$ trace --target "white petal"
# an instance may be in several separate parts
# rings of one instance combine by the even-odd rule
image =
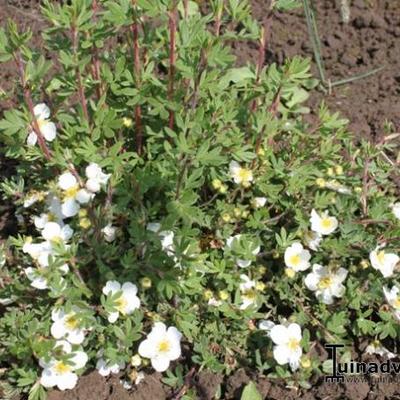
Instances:
[[[97,369],[99,374],[105,377],[109,375],[110,375],[111,371],[110,367],[107,364],[104,359],[100,358],[97,362],[96,365],[96,369]]]
[[[70,361],[74,363],[74,369],[79,369],[83,368],[86,364],[88,360],[88,356],[85,352],[81,351],[76,351]]]
[[[88,179],[86,183],[86,187],[90,192],[95,193],[101,190],[100,182],[96,179]]]
[[[275,326],[275,323],[269,320],[261,320],[258,326],[258,327],[260,330],[264,330],[268,332]]]
[[[27,142],[28,146],[34,146],[37,142],[37,136],[32,130],[32,133],[31,131],[27,137]]]
[[[40,130],[45,139],[50,142],[54,140],[56,136],[57,130],[56,125],[52,122],[46,122],[41,125]]]
[[[92,198],[93,200],[94,195],[95,194],[91,193],[85,189],[80,189],[77,194],[76,196],[76,200],[80,203],[83,204],[87,204]]]
[[[305,284],[308,289],[312,291],[316,291],[318,288],[319,279],[317,275],[313,273],[309,273],[306,277],[304,281]]]
[[[85,170],[86,176],[88,179],[92,178],[96,179],[99,174],[101,173],[101,169],[99,165],[96,163],[90,163],[86,168]]]
[[[68,372],[59,376],[57,385],[60,390],[67,390],[73,389],[76,385],[78,378],[76,374],[72,372]]]
[[[294,323],[291,323],[287,328],[288,334],[289,334],[291,339],[295,339],[299,341],[300,341],[302,337],[301,332],[301,328],[298,324]]]
[[[271,329],[270,336],[271,338],[274,343],[279,345],[287,343],[287,342],[289,338],[288,334],[288,330],[285,326],[281,325],[276,325]]]
[[[72,344],[81,344],[84,340],[84,331],[81,329],[74,329],[76,330],[69,331],[67,335],[67,340]]]
[[[36,119],[40,119],[44,120],[50,117],[50,110],[48,106],[44,103],[40,103],[35,106],[33,110],[35,115]]]
[[[287,363],[288,363],[290,356],[290,351],[287,346],[283,345],[277,345],[279,346],[275,346],[273,352],[274,358],[277,362],[279,365],[283,365]]]
[[[67,190],[77,185],[78,183],[75,177],[72,173],[68,172],[66,172],[59,176],[58,182],[58,186],[63,190]]]
[[[61,236],[64,241],[68,241],[72,237],[73,233],[73,231],[71,227],[67,224],[68,225],[64,225],[61,230]]]
[[[61,229],[60,225],[55,222],[50,222],[46,223],[42,231],[42,235],[44,239],[50,241],[56,238],[62,237],[61,236]]]
[[[59,339],[63,337],[67,332],[64,325],[64,321],[62,320],[58,320],[54,322],[51,327],[51,332],[52,336],[56,339]]]
[[[156,357],[158,358],[153,358],[151,359],[151,363],[154,369],[159,372],[163,372],[167,370],[169,366],[170,362],[171,361],[167,358],[163,357]]]
[[[69,218],[74,216],[78,214],[80,207],[78,203],[73,199],[67,199],[62,205],[61,209],[62,213],[65,218]]]
[[[119,316],[119,312],[113,312],[109,314],[108,318],[107,318],[110,323],[112,323],[116,322]]]
[[[121,286],[119,282],[117,281],[107,281],[105,286],[103,287],[102,291],[106,296],[111,293],[112,294],[113,294],[121,290]]]
[[[145,358],[152,358],[154,357],[156,353],[154,352],[156,351],[155,347],[155,343],[151,341],[148,338],[140,343],[138,350],[139,355]]]
[[[40,380],[41,385],[47,388],[49,388],[54,387],[57,383],[57,376],[53,373],[51,369],[44,369],[42,372],[42,374]]]
[[[161,224],[159,223],[148,223],[146,229],[151,231],[155,233],[159,232],[161,228]]]

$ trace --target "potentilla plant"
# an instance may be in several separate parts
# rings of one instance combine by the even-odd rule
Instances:
[[[307,387],[312,374],[321,374],[324,368],[315,348],[327,342],[352,343],[369,340],[368,353],[391,354],[400,327],[399,271],[400,237],[398,170],[395,137],[389,130],[377,143],[355,142],[346,129],[347,122],[322,105],[316,118],[302,118],[310,111],[304,104],[316,83],[309,71],[309,61],[295,57],[281,66],[264,63],[270,25],[261,28],[251,17],[248,1],[213,0],[203,9],[194,1],[144,0],[73,0],[67,5],[44,0],[41,11],[48,24],[42,35],[43,44],[36,48],[30,43],[31,32],[21,32],[11,20],[0,34],[0,61],[14,64],[20,78],[10,95],[17,105],[4,111],[0,126],[3,156],[14,160],[15,174],[1,183],[3,199],[14,204],[13,233],[0,248],[2,315],[0,319],[1,365],[8,383],[16,391],[29,392],[30,399],[44,399],[48,388],[73,389],[82,373],[95,367],[101,375],[119,374],[126,387],[140,383],[144,373],[153,369],[168,374],[167,382],[176,386],[180,380],[173,377],[206,368],[226,375],[240,366],[258,370],[260,374],[287,379],[288,384]],[[245,65],[232,54],[231,43],[250,40],[258,44],[258,62]],[[295,0],[278,0],[271,3],[271,13],[297,5]]]

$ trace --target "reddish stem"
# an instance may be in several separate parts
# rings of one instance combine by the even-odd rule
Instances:
[[[133,37],[133,45],[134,67],[134,74],[137,88],[140,88],[140,81],[141,65],[140,58],[139,35],[139,29],[137,21],[137,15],[134,16],[135,20],[131,26],[131,30]],[[135,118],[136,140],[136,150],[139,155],[142,155],[143,143],[142,115],[141,107],[138,103],[135,107]],[[136,0],[131,0],[134,8],[134,12],[136,12]]]
[[[258,86],[260,82],[261,72],[264,64],[265,58],[266,49],[267,27],[263,27],[261,33],[260,44],[258,54],[258,59],[256,67],[256,86]],[[251,106],[251,113],[255,113],[257,106],[257,99],[254,99]]]
[[[102,94],[102,86],[100,76],[101,76],[100,71],[100,66],[99,55],[97,47],[96,48],[95,44],[92,50],[92,76],[94,80],[98,82],[96,89],[96,93],[98,98],[101,98]],[[98,10],[98,5],[97,0],[92,0],[92,7],[94,19],[96,22],[96,14]]]
[[[52,156],[50,151],[42,134],[34,112],[34,107],[32,98],[32,94],[28,84],[25,78],[25,72],[23,62],[19,53],[18,55],[14,55],[14,59],[18,70],[21,82],[23,89],[24,98],[30,112],[32,120],[31,125],[38,139],[39,146],[41,149],[46,159],[50,160]]]
[[[168,100],[172,103],[174,92],[174,83],[176,63],[176,32],[177,28],[176,21],[176,1],[174,1],[172,9],[169,13],[169,25],[170,41],[169,54],[170,62],[169,73],[168,96]],[[169,110],[169,128],[173,130],[174,122],[174,114],[173,110]]]
[[[89,122],[89,115],[87,105],[87,100],[86,100],[82,78],[79,66],[80,65],[76,65],[76,77],[78,85],[78,94],[82,108],[85,119]],[[78,64],[78,59],[77,55],[78,51],[78,32],[75,26],[72,26],[71,31],[72,37],[72,41],[74,60],[76,64]]]
[[[184,18],[187,19],[188,17],[189,4],[189,0],[184,0],[183,5],[184,3]]]

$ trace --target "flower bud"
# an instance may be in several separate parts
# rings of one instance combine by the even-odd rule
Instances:
[[[342,175],[343,173],[343,167],[340,165],[336,165],[335,167],[335,171],[337,175]]]
[[[309,357],[304,355],[304,356],[301,357],[300,363],[302,367],[303,368],[307,369],[311,367],[311,361]]]
[[[148,277],[143,277],[140,281],[140,283],[143,289],[147,289],[151,288],[152,284],[152,280]]]
[[[133,122],[131,118],[124,117],[123,120],[123,125],[127,128],[131,127]]]
[[[139,367],[141,365],[142,361],[141,356],[140,358],[139,354],[137,354],[131,357],[131,365],[134,367]]]
[[[206,300],[210,300],[213,296],[213,292],[210,290],[206,290],[203,294],[204,299]]]
[[[223,213],[221,217],[223,221],[228,223],[229,222],[231,221],[231,216],[227,213]]]
[[[91,226],[91,222],[88,218],[84,217],[79,220],[79,226],[84,229],[87,229]]]
[[[324,188],[326,185],[326,183],[325,179],[321,178],[317,178],[316,181],[316,183],[319,187]]]
[[[285,271],[286,276],[291,279],[295,276],[296,272],[294,270],[290,268],[286,268]]]
[[[212,187],[216,190],[220,189],[222,186],[222,182],[218,179],[214,179],[212,182]]]
[[[226,300],[229,298],[229,293],[225,290],[220,290],[218,294],[220,299],[225,301]]]

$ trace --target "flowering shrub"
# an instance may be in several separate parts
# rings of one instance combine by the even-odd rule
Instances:
[[[50,26],[43,32],[44,48],[31,48],[29,32],[20,32],[12,22],[0,34],[0,61],[15,63],[21,81],[15,90],[19,105],[4,112],[0,130],[5,156],[16,161],[16,174],[1,184],[2,196],[15,204],[16,235],[8,237],[0,252],[2,316],[0,320],[1,360],[9,382],[35,399],[45,399],[45,388],[73,389],[80,374],[95,366],[103,376],[123,371],[133,383],[141,381],[145,367],[163,371],[182,363],[185,371],[192,367],[227,373],[242,366],[307,387],[310,376],[321,373],[324,366],[313,349],[324,341],[354,342],[354,338],[371,340],[368,352],[383,352],[379,340],[396,338],[399,333],[400,298],[398,274],[400,243],[400,206],[395,179],[396,158],[390,133],[374,145],[365,141],[355,142],[346,129],[346,121],[322,106],[313,122],[303,116],[310,111],[303,105],[315,83],[309,72],[309,61],[295,58],[282,65],[263,66],[267,34],[250,18],[248,2],[213,0],[202,15],[196,2],[107,0],[101,1],[73,0],[68,6],[45,0],[42,11]],[[229,44],[243,40],[256,40],[260,55],[257,64],[237,67]],[[277,0],[272,7],[284,10],[296,5],[296,0]]]

